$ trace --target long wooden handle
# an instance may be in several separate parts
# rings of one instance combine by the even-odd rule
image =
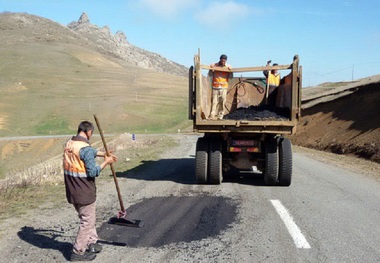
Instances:
[[[269,79],[271,72],[270,74],[270,70],[266,71],[268,72],[267,75],[267,81],[265,98],[265,102],[266,106],[268,104],[269,90],[270,86],[269,83]]]
[[[125,210],[121,195],[120,190],[117,179],[115,171],[112,162],[110,165],[114,180],[117,192],[121,210],[123,213]],[[110,154],[107,147],[106,141],[105,141],[102,129],[101,129],[99,121],[96,115],[94,115],[94,118],[96,123],[104,146],[107,156],[110,156]]]

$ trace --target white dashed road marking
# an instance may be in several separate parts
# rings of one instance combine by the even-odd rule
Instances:
[[[295,223],[292,217],[287,210],[282,204],[279,200],[270,200],[272,204],[283,221],[291,236],[297,248],[309,249],[311,248],[309,244],[299,228]]]

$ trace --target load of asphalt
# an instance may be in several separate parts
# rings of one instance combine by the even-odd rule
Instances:
[[[224,117],[224,119],[231,120],[248,120],[252,121],[259,120],[289,120],[289,110],[281,108],[265,105],[262,105],[258,106],[251,106],[247,108],[240,108],[233,112],[228,114]]]

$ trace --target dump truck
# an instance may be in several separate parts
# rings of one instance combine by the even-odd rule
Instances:
[[[235,176],[242,173],[251,173],[263,178],[266,184],[272,186],[290,186],[292,177],[292,146],[288,136],[295,133],[301,114],[302,68],[299,64],[299,56],[295,55],[291,64],[233,68],[229,69],[212,67],[207,65],[201,64],[200,51],[194,57],[194,65],[189,68],[189,117],[193,122],[193,131],[201,135],[196,142],[195,164],[195,176],[198,183],[205,184],[221,184],[224,176]],[[210,75],[215,70],[231,72],[234,76],[228,80],[227,98],[224,107],[224,118],[215,120],[209,118],[212,102],[212,79]],[[269,86],[264,71],[270,71],[276,69],[282,76],[275,99],[269,100]]]

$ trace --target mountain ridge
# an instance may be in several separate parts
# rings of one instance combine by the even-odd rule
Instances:
[[[113,34],[108,26],[100,27],[90,23],[90,20],[85,12],[82,13],[78,20],[70,23],[66,26],[49,19],[26,13],[20,13],[2,12],[0,16],[1,21],[0,30],[10,32],[24,29],[26,33],[14,36],[4,35],[0,36],[0,40],[6,41],[6,44],[12,44],[13,41],[19,41],[26,42],[31,41],[44,42],[44,41],[53,43],[58,42],[70,43],[89,47],[107,56],[112,56],[118,63],[127,64],[154,71],[179,76],[187,76],[188,69],[184,66],[165,58],[159,54],[148,51],[133,45],[127,41],[125,33],[117,30],[117,34]]]

